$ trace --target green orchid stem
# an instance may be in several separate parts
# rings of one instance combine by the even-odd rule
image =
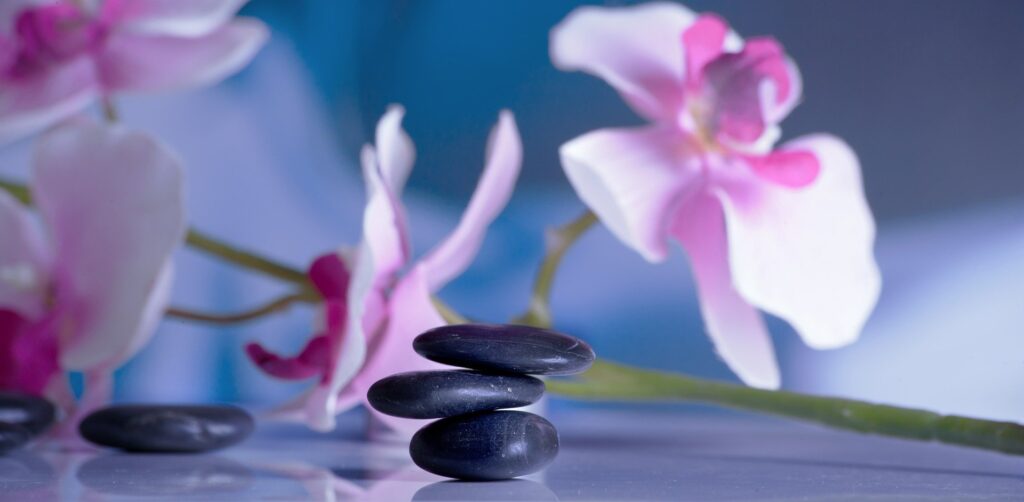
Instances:
[[[629,401],[677,401],[702,403],[759,413],[769,414],[857,432],[924,441],[932,441],[997,451],[1009,454],[1024,455],[1024,426],[1018,424],[939,414],[930,411],[877,404],[854,400],[758,389],[741,385],[702,379],[684,375],[649,370],[598,360],[591,369],[576,380],[549,379],[546,383],[548,391],[566,397],[584,399]],[[548,234],[548,248],[537,275],[529,310],[513,322],[547,328],[552,326],[549,300],[556,272],[566,252],[598,219],[589,211],[572,222]]]
[[[242,312],[227,314],[219,314],[199,312],[189,309],[174,307],[168,308],[165,315],[171,318],[188,321],[221,325],[226,325],[242,323],[250,321],[285,310],[297,303],[318,303],[319,298],[308,293],[294,293],[274,300],[258,307]]]
[[[238,248],[194,229],[189,229],[186,239],[186,244],[195,249],[225,261],[239,266],[295,285],[300,288],[300,293],[310,292],[311,288],[305,273],[272,260]],[[0,180],[0,188],[6,191],[25,204],[31,204],[31,193],[26,186],[8,181]]]
[[[3,180],[0,180],[0,188],[7,192],[22,203],[27,205],[31,204],[31,196],[30,192],[26,186],[19,184]]]
[[[641,369],[600,360],[577,380],[550,380],[546,383],[548,390],[564,396],[585,399],[632,401],[675,401],[698,402],[742,410],[775,415],[852,431],[922,441],[936,441],[949,444],[991,450],[1014,455],[1024,455],[1024,425],[940,414],[924,410],[898,407],[840,398],[814,396],[783,391],[770,391],[676,374]]]
[[[552,317],[550,307],[550,298],[556,274],[564,256],[576,241],[583,235],[598,221],[596,215],[589,210],[571,222],[557,229],[549,230],[546,236],[546,253],[542,261],[535,280],[529,308],[526,312],[514,320],[515,323],[536,326],[548,327],[552,325]]]
[[[190,229],[186,238],[186,244],[195,249],[216,257],[228,262],[296,285],[307,291],[311,287],[305,273],[277,262],[250,252],[242,250],[227,243],[194,229]]]
[[[104,119],[109,123],[115,123],[119,121],[119,113],[111,97],[107,96],[101,100],[101,106]]]

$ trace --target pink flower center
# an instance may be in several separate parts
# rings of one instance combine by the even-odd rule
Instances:
[[[86,54],[95,53],[104,43],[109,32],[109,25],[100,17],[94,16],[71,3],[64,2],[55,4],[26,9],[19,13],[15,22],[14,41],[4,41],[5,50],[0,50],[0,64],[3,64],[3,73],[8,78],[19,79],[32,77],[54,66],[62,64]]]
[[[772,152],[774,126],[787,112],[799,90],[782,47],[775,39],[761,37],[748,39],[739,52],[725,52],[729,26],[715,15],[702,15],[682,34],[685,62],[684,105],[677,115],[677,125],[684,133],[685,139],[707,155],[738,157],[759,177],[787,187],[798,188],[806,186],[815,180],[820,169],[817,159],[808,152]]]
[[[738,147],[742,149],[758,141],[769,126],[781,119],[775,111],[792,97],[793,85],[783,49],[775,40],[768,38],[753,38],[747,41],[740,52],[730,53],[724,50],[729,29],[724,21],[713,15],[703,15],[683,33],[686,72],[685,91],[685,105],[678,118],[680,127],[690,133],[708,150],[719,151]]]

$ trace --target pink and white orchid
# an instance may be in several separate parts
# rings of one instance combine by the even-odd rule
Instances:
[[[318,378],[315,387],[279,412],[282,418],[304,421],[316,430],[332,430],[337,414],[365,401],[367,390],[375,381],[397,372],[422,370],[441,367],[416,355],[412,348],[412,339],[423,331],[447,324],[433,303],[432,295],[461,273],[469,264],[481,246],[487,228],[509,201],[521,166],[522,146],[512,114],[503,110],[489,140],[485,171],[456,229],[426,256],[409,267],[410,253],[403,207],[399,200],[415,159],[414,145],[400,126],[405,110],[393,105],[379,122],[376,132],[376,147],[368,145],[362,151],[362,166],[367,188],[367,203],[363,220],[363,238],[357,250],[329,254],[316,260],[308,271],[310,279],[324,299],[323,328],[296,357],[280,357],[253,343],[246,348],[249,356],[261,369],[273,376],[286,379]],[[397,431],[411,431],[422,425],[422,421],[402,419],[380,414],[370,408],[382,421]]]
[[[852,150],[838,138],[822,134],[808,135],[774,148],[780,133],[778,124],[800,100],[801,82],[797,68],[774,39],[761,36],[744,41],[715,15],[697,15],[678,4],[652,3],[630,8],[579,8],[551,32],[551,59],[561,70],[587,72],[606,80],[636,112],[653,122],[646,127],[596,130],[564,144],[560,151],[563,167],[579,196],[618,238],[654,263],[666,259],[669,238],[679,241],[689,256],[707,329],[721,357],[748,385],[778,388],[780,379],[769,334],[756,307],[789,321],[808,345],[820,349],[842,346],[856,340],[879,295],[880,276],[872,253],[875,225],[863,194],[858,160]]]
[[[245,0],[3,0],[0,10],[0,141],[11,140],[53,124],[82,110],[98,99],[117,93],[170,91],[213,84],[236,72],[249,62],[268,37],[267,29],[261,22],[251,19],[232,19]]]
[[[149,137],[117,128],[81,121],[57,127],[45,135],[36,147],[31,182],[32,194],[40,219],[5,192],[0,194],[0,389],[46,395],[68,406],[69,389],[63,371],[84,371],[86,382],[83,409],[103,403],[109,393],[110,373],[147,343],[163,313],[170,290],[172,271],[171,256],[184,237],[185,223],[181,167],[175,157]]]

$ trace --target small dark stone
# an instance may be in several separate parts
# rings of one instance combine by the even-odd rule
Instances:
[[[545,329],[514,325],[463,324],[438,327],[417,336],[413,343],[415,351],[428,359],[449,365],[487,371],[526,374],[549,375],[567,375],[583,372],[594,362],[595,354],[591,347],[577,338]]]
[[[499,375],[470,371],[422,371],[397,374],[378,381],[371,386],[367,396],[370,404],[378,411],[393,416],[417,419],[440,418],[477,412],[525,406],[535,402],[544,394],[545,386],[540,379],[523,375]]]
[[[29,429],[16,424],[0,423],[0,454],[20,447],[32,439],[33,435]]]
[[[7,392],[0,392],[0,423],[20,425],[26,429],[33,435],[37,435],[51,426],[56,421],[56,407],[46,399],[31,395]]]
[[[166,405],[117,405],[98,410],[86,417],[79,426],[80,432],[85,439],[97,444],[135,452],[169,453],[210,451],[233,445],[243,440],[252,432],[254,425],[252,417],[242,409],[230,406]]]
[[[412,459],[420,467],[437,475],[466,480],[494,480],[509,479],[539,471],[553,461],[559,448],[557,431],[552,424],[540,416],[520,411],[497,411],[446,418],[431,423],[416,433],[411,441],[410,452]]]

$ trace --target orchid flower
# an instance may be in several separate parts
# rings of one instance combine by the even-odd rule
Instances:
[[[80,410],[102,404],[109,393],[110,373],[147,343],[163,313],[170,291],[172,272],[171,256],[184,237],[185,223],[181,167],[174,156],[146,135],[80,120],[51,130],[37,144],[30,184],[39,219],[4,191],[0,195],[0,389],[47,396],[68,407],[69,391],[64,371],[80,371],[86,375],[86,387]]]
[[[266,27],[255,19],[231,19],[246,0],[3,0],[0,10],[0,141],[12,140],[55,123],[82,110],[98,99],[122,92],[154,92],[184,89],[213,84],[236,72],[250,61],[268,37]]]
[[[281,379],[317,378],[313,389],[276,412],[280,418],[303,421],[316,430],[332,430],[337,414],[365,401],[368,388],[377,380],[400,371],[414,371],[441,367],[413,353],[412,339],[423,331],[446,324],[433,302],[432,295],[461,273],[479,250],[487,228],[509,200],[521,166],[521,143],[512,114],[504,110],[489,138],[485,171],[456,229],[430,253],[411,265],[404,211],[399,199],[414,162],[414,147],[401,126],[404,110],[392,105],[376,128],[376,146],[365,146],[360,157],[367,188],[367,203],[363,220],[363,237],[358,249],[329,254],[315,260],[309,270],[309,278],[324,299],[322,330],[294,357],[281,357],[254,343],[247,346],[248,355],[264,372]],[[404,432],[420,427],[423,421],[402,419],[380,414],[370,408],[390,428]]]
[[[642,127],[597,130],[572,140],[559,149],[563,166],[573,188],[615,236],[653,263],[666,259],[669,239],[677,240],[687,252],[694,273],[705,324],[720,357],[749,385],[777,389],[780,378],[769,334],[757,308],[787,320],[809,346],[819,349],[839,347],[856,340],[879,295],[880,277],[873,255],[874,223],[863,193],[858,159],[849,147],[837,137],[821,134],[805,136],[775,147],[780,131],[778,124],[801,99],[801,76],[778,42],[765,36],[744,41],[715,15],[697,15],[677,4],[653,3],[633,7],[615,8],[582,7],[571,14],[551,32],[551,57],[558,69],[586,71],[607,81],[636,112],[653,123]]]

